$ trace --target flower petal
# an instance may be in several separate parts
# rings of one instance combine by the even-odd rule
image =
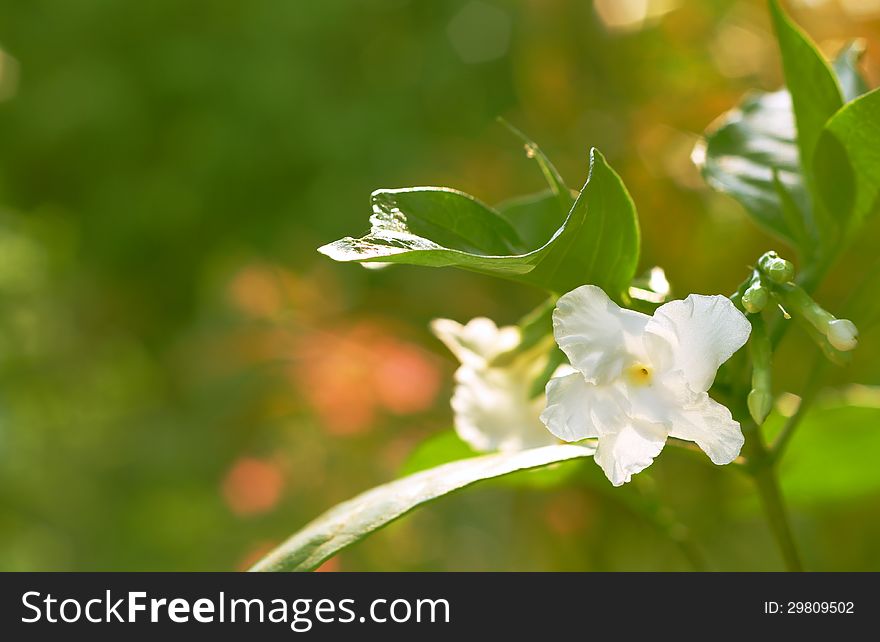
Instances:
[[[456,386],[451,403],[454,414],[454,423],[458,435],[476,450],[481,452],[498,451],[513,451],[559,443],[557,439],[546,429],[539,417],[544,405],[543,398],[530,399],[528,392],[528,380],[520,376],[520,372],[499,368],[478,369],[462,366],[455,373]]]
[[[711,386],[718,368],[746,343],[752,326],[742,313],[724,296],[689,295],[685,300],[672,301],[659,307],[645,327],[645,343],[654,366],[663,369],[681,371],[691,389],[697,392],[705,392]]]
[[[484,366],[498,355],[517,346],[521,337],[519,329],[515,326],[499,327],[490,319],[483,317],[471,319],[465,326],[449,319],[436,319],[431,322],[431,330],[449,349],[463,365],[478,367]]]
[[[644,329],[651,318],[644,314],[621,308],[611,301],[601,288],[586,284],[560,297],[553,315],[554,335],[559,346],[568,357],[572,366],[579,370],[588,381],[594,383],[606,383],[617,377],[628,363],[642,355],[644,351],[642,336]]]
[[[580,371],[568,375],[551,379],[546,388],[547,405],[540,417],[550,432],[565,441],[573,442],[588,438],[592,438],[615,431],[623,424],[628,421],[625,412],[625,400],[616,389],[606,386],[597,386],[586,381]]]
[[[640,421],[632,421],[624,426],[617,432],[600,436],[595,459],[613,485],[619,486],[630,481],[632,476],[648,467],[663,448],[667,437],[666,430],[662,425]]]
[[[679,411],[673,419],[669,436],[676,438],[695,442],[710,458],[714,464],[724,465],[733,461],[739,454],[744,442],[740,424],[734,420],[728,408],[712,399],[705,393],[700,393],[695,401]]]
[[[672,419],[681,409],[697,398],[697,393],[691,390],[683,374],[678,370],[661,371],[651,375],[650,380],[646,383],[635,382],[624,379],[619,381],[615,384],[629,403],[629,416],[635,419],[655,423],[663,424],[670,428]]]

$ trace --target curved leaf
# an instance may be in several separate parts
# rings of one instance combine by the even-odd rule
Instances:
[[[613,295],[622,293],[635,272],[639,249],[638,223],[635,208],[621,180],[597,150],[592,149],[589,176],[563,223],[546,243],[530,251],[519,247],[519,236],[499,213],[466,194],[442,188],[419,188],[374,191],[370,234],[359,239],[347,237],[318,249],[336,261],[399,263],[437,267],[451,266],[515,280],[560,293],[586,283],[597,284]]]
[[[485,479],[493,479],[516,471],[541,467],[577,458],[592,456],[595,449],[589,446],[564,444],[550,446],[511,453],[501,453],[475,457],[438,466],[377,487],[335,507],[306,526],[256,564],[251,571],[311,571],[334,554],[417,507],[432,500]]]
[[[790,93],[784,90],[770,93],[754,93],[747,96],[739,106],[724,114],[707,129],[704,138],[695,150],[694,159],[708,184],[716,190],[729,194],[741,203],[755,220],[772,233],[793,244],[806,236],[803,219],[810,206],[809,199],[801,177]],[[786,198],[797,208],[797,218],[786,214]]]
[[[786,86],[792,97],[797,133],[797,140],[803,170],[809,180],[814,149],[826,122],[843,104],[840,87],[831,67],[808,37],[782,10],[777,0],[770,0],[770,10],[781,53]]]
[[[694,158],[709,185],[736,198],[757,222],[774,234],[809,254],[817,249],[824,251],[837,241],[837,209],[828,209],[815,197],[818,191],[813,176],[813,160],[825,123],[842,106],[841,85],[852,94],[864,86],[856,66],[860,46],[854,43],[842,51],[835,62],[833,71],[806,35],[784,14],[776,1],[771,0],[770,7],[783,61],[787,89],[769,93],[756,92],[747,96],[739,106],[723,115],[708,128],[704,139],[695,150]]]
[[[558,293],[564,293],[586,283],[600,286],[615,298],[624,294],[636,273],[640,249],[640,235],[636,208],[621,178],[607,163],[601,153],[594,148],[591,152],[590,173],[586,183],[578,196],[564,225],[540,252],[541,256],[534,270],[527,278],[536,285],[548,284],[548,289]]]
[[[835,213],[851,235],[866,218],[876,212],[880,203],[880,89],[876,89],[847,104],[829,120],[817,147],[816,168],[817,185],[827,208]]]
[[[560,211],[559,200],[555,192],[549,189],[538,193],[512,198],[499,204],[495,207],[503,217],[510,222],[527,245],[533,247],[540,247],[546,244],[563,224],[569,211]]]

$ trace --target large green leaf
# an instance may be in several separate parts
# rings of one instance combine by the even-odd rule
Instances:
[[[344,548],[359,541],[374,531],[421,505],[482,480],[497,478],[520,470],[536,468],[593,455],[594,447],[566,444],[549,446],[506,454],[502,453],[475,457],[438,466],[377,487],[335,507],[306,526],[256,564],[251,571],[309,571]]]
[[[451,266],[525,282],[560,294],[586,283],[596,284],[618,297],[624,291],[635,272],[639,251],[638,223],[635,208],[620,178],[597,150],[592,149],[589,178],[561,225],[545,243],[532,249],[522,247],[518,234],[499,213],[466,194],[441,188],[419,188],[374,191],[370,234],[359,239],[347,237],[323,247],[318,250],[337,261],[399,263],[437,267]]]
[[[826,122],[843,104],[840,87],[831,67],[805,33],[793,23],[781,8],[777,0],[770,0],[770,10],[781,53],[786,86],[792,98],[797,134],[797,142],[804,172],[809,180],[814,149]]]
[[[615,298],[625,292],[637,269],[640,247],[640,236],[636,208],[621,178],[607,163],[601,154],[595,148],[591,152],[590,173],[587,182],[579,194],[565,223],[547,245],[537,251],[542,255],[534,270],[528,277],[535,285],[547,284],[546,288],[558,293],[564,293],[586,283],[600,286]]]
[[[863,221],[880,207],[880,88],[849,102],[828,121],[817,148],[815,173],[819,190],[828,209],[835,212],[849,234],[853,233]]]
[[[724,114],[707,129],[704,139],[695,151],[694,157],[709,185],[736,198],[757,222],[774,234],[807,253],[821,244],[833,242],[824,211],[815,213],[807,178],[801,167],[801,149],[810,148],[808,159],[812,159],[816,142],[826,121],[841,103],[837,81],[813,45],[781,12],[775,2],[771,4],[782,50],[788,88],[770,93],[755,92],[745,97],[740,105]],[[850,92],[859,91],[864,85],[856,67],[859,48],[855,43],[843,49],[833,65],[841,83]],[[794,91],[798,101],[817,104],[801,108],[796,120],[790,91]],[[809,79],[813,76],[820,78],[815,84]],[[800,131],[806,132],[806,139],[801,140]]]
[[[708,184],[716,190],[730,194],[744,206],[754,219],[768,230],[795,246],[807,235],[804,224],[805,213],[810,210],[810,203],[801,177],[790,94],[785,89],[771,93],[754,93],[747,96],[739,106],[724,114],[707,129],[704,139],[695,151],[694,158]],[[794,216],[786,211],[787,202],[794,208]]]
[[[495,207],[501,215],[512,224],[527,246],[540,247],[546,244],[563,224],[567,216],[568,210],[561,211],[558,195],[551,190],[545,190],[539,193],[512,198],[499,204]]]

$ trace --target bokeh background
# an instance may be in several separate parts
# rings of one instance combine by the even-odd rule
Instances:
[[[430,318],[488,316],[509,324],[541,300],[540,292],[463,272],[402,267],[377,271],[332,263],[314,249],[336,238],[366,231],[371,189],[429,184],[454,186],[492,202],[543,188],[540,175],[495,117],[502,114],[538,141],[574,187],[584,182],[588,146],[598,146],[624,178],[639,208],[643,235],[642,268],[663,265],[676,294],[731,292],[760,252],[781,246],[753,224],[733,200],[707,190],[688,157],[699,132],[750,88],[775,89],[782,78],[765,6],[761,0],[392,0],[149,2],[36,0],[0,3],[0,570],[222,570],[243,568],[294,530],[338,501],[396,476],[422,440],[449,430],[452,360],[426,330]],[[747,478],[671,447],[635,485],[613,490],[588,461],[564,484],[492,484],[443,499],[327,562],[324,570],[687,570],[693,562],[715,569],[779,569],[779,558]],[[835,374],[834,389],[796,437],[781,473],[809,568],[880,570],[880,401],[877,333],[866,332],[852,368]],[[880,0],[801,0],[788,6],[829,56],[854,36],[868,43],[863,69],[873,87],[880,83]],[[834,311],[845,303],[875,250],[850,252],[825,282],[819,298]],[[779,390],[799,391],[814,348],[792,331],[777,360]],[[779,414],[790,413],[797,397],[782,395]]]

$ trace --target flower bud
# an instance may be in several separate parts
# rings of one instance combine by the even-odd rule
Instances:
[[[793,279],[794,275],[794,267],[792,263],[778,256],[775,252],[771,251],[766,253],[759,259],[758,264],[759,269],[773,282],[779,284],[787,283]]]
[[[754,389],[749,392],[747,399],[747,403],[750,415],[758,425],[762,425],[771,411],[773,402],[772,395],[762,390]]]
[[[833,316],[814,301],[805,290],[795,284],[787,284],[773,290],[780,295],[783,306],[788,313],[806,320],[821,335],[827,335],[829,324],[835,320]]]
[[[749,286],[743,294],[741,300],[743,308],[749,313],[754,314],[761,312],[767,304],[769,295],[767,289],[762,286],[760,282],[756,282]]]
[[[773,401],[772,388],[772,347],[763,318],[759,314],[749,318],[752,324],[752,330],[749,342],[749,351],[752,364],[752,388],[747,397],[747,403],[750,414],[758,426],[762,425],[771,410]]]
[[[854,323],[847,319],[836,319],[827,323],[826,335],[832,346],[836,349],[845,352],[853,350],[857,346],[858,340],[858,330]]]

